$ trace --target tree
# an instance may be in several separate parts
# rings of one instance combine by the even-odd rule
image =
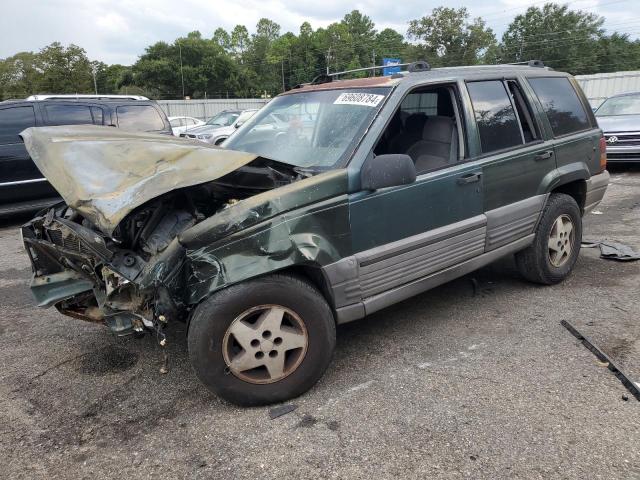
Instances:
[[[231,50],[235,58],[239,60],[242,64],[244,54],[250,46],[250,39],[248,31],[246,27],[242,25],[236,25],[233,30],[231,34]]]
[[[95,72],[97,89],[99,93],[118,93],[123,85],[129,82],[130,77],[131,67],[125,66],[119,64],[107,65],[102,62],[92,61],[92,67]]]
[[[91,65],[84,49],[73,44],[65,48],[57,41],[39,51],[36,57],[36,67],[41,73],[36,89],[41,93],[84,93],[93,91],[93,79]]]
[[[446,7],[439,7],[432,10],[431,15],[409,22],[408,35],[411,39],[421,42],[414,50],[414,56],[424,56],[427,61],[434,66],[472,65],[481,62],[484,54],[497,43],[492,29],[488,28],[482,18],[476,18],[469,22],[469,14],[466,8],[455,9]]]
[[[353,51],[354,56],[347,68],[350,68],[351,65],[366,66],[372,65],[374,55],[376,34],[375,25],[371,18],[362,14],[359,10],[354,10],[345,15],[341,23],[346,29],[347,35],[345,36],[352,44],[348,50]]]
[[[602,26],[605,18],[586,12],[569,10],[567,5],[548,3],[541,8],[535,7],[528,8],[525,14],[517,15],[507,29],[502,38],[502,62],[516,62],[537,59],[554,68],[577,74],[593,73],[599,71],[598,58],[600,49],[599,42],[603,35]]]
[[[631,70],[636,70],[640,69],[640,40],[631,41],[627,34],[614,33],[609,36],[602,36],[598,42],[599,46],[597,70],[600,72],[609,72]]]
[[[390,28],[386,28],[377,34],[375,38],[374,46],[378,60],[384,57],[400,58],[404,60],[407,53],[407,46],[403,36],[398,32]]]
[[[230,51],[232,43],[231,41],[231,37],[227,31],[220,27],[215,30],[213,37],[213,41],[223,48],[226,52]]]
[[[19,98],[25,97],[38,91],[38,87],[42,73],[37,70],[36,63],[37,55],[32,52],[21,52],[0,62],[0,99]]]
[[[133,75],[132,83],[148,92],[151,96],[165,98],[177,98],[182,96],[182,77],[184,77],[185,96],[196,97],[222,95],[227,92],[234,94],[239,87],[238,79],[242,77],[238,71],[238,66],[215,40],[203,38],[198,31],[189,33],[186,37],[178,38],[171,46],[165,42],[159,42],[149,47],[132,68]],[[182,57],[182,76],[181,74],[180,57]]]

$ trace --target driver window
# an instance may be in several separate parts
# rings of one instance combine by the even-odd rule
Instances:
[[[389,122],[374,150],[374,154],[407,154],[414,160],[417,175],[456,164],[464,155],[464,145],[461,138],[462,131],[456,104],[454,100],[456,91],[451,87],[443,86],[422,87],[413,91],[407,95]]]

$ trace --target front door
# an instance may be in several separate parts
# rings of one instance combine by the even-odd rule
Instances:
[[[427,276],[479,255],[484,252],[486,221],[483,212],[483,174],[477,164],[464,162],[465,143],[459,115],[455,89],[449,86],[431,86],[417,89],[409,93],[387,128],[395,130],[384,133],[372,154],[381,150],[385,153],[404,153],[410,155],[418,167],[418,177],[413,184],[374,191],[361,191],[350,196],[350,217],[353,247],[357,263],[360,298],[365,299]],[[421,128],[414,139],[412,131],[421,121]]]
[[[36,120],[35,105],[26,105],[22,104],[16,105],[8,104],[4,106],[0,105],[0,204],[10,204],[50,197],[55,197],[56,193],[44,178],[31,159],[19,134],[25,129],[39,124]]]

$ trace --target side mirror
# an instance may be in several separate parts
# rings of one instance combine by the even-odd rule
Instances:
[[[235,127],[236,129],[242,126],[244,122],[237,122],[235,125]]]
[[[366,159],[361,169],[361,188],[364,190],[375,190],[387,187],[404,185],[409,184],[414,182],[416,178],[416,171],[414,163],[410,156],[403,154],[384,154],[386,155],[371,156]]]

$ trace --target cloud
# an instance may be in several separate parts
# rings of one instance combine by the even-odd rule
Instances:
[[[267,17],[279,23],[284,31],[298,32],[300,24],[307,20],[315,29],[339,20],[352,9],[358,9],[373,19],[379,30],[389,27],[405,33],[408,20],[423,16],[439,5],[454,7],[466,6],[473,17],[482,16],[499,37],[515,14],[524,12],[529,5],[541,6],[544,2],[525,0],[498,0],[492,3],[481,0],[462,1],[406,0],[393,3],[388,0],[361,0],[348,4],[340,0],[190,0],[59,0],[23,0],[19,2],[4,2],[0,25],[2,40],[0,44],[0,59],[25,50],[36,51],[56,40],[64,44],[74,43],[85,48],[90,58],[110,63],[132,64],[144,51],[145,47],[158,41],[171,41],[196,29],[209,37],[218,26],[230,30],[237,24],[244,24],[251,32],[260,18]],[[571,3],[571,9],[581,9],[607,16],[608,20],[605,26],[638,36],[640,13],[632,10],[635,0],[621,0],[612,5],[612,0],[579,0]]]

